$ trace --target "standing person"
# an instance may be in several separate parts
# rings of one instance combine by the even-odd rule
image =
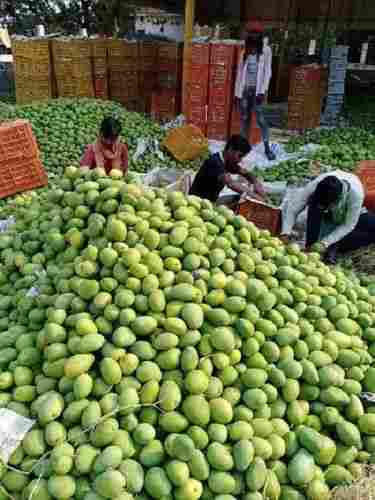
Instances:
[[[270,138],[268,125],[264,115],[263,107],[268,90],[272,74],[272,52],[269,46],[264,46],[263,36],[264,30],[262,25],[257,22],[252,22],[248,24],[245,45],[245,52],[243,58],[238,67],[235,89],[235,98],[236,104],[240,111],[241,129],[241,135],[248,139],[251,123],[252,112],[255,111],[258,125],[260,127],[264,144],[266,157],[271,161],[276,159],[275,155],[271,150],[269,142]]]
[[[104,168],[108,175],[112,169],[122,170],[125,175],[128,169],[128,150],[126,144],[120,142],[121,124],[117,119],[110,117],[104,119],[101,125],[99,137],[95,143],[88,145],[82,158],[80,164],[91,169],[98,167]]]
[[[252,150],[246,138],[238,135],[233,135],[229,140],[223,153],[217,153],[210,156],[203,164],[196,176],[193,183],[189,194],[198,196],[202,198],[207,199],[214,203],[218,201],[220,193],[226,186],[238,193],[238,201],[241,194],[250,191],[250,185],[254,187],[254,192],[259,198],[264,198],[264,190],[262,185],[253,174],[249,173],[241,168],[239,164],[244,157]],[[246,182],[245,185],[235,181],[232,177],[233,174],[242,176]]]
[[[375,215],[368,213],[363,209],[364,191],[362,184],[358,177],[352,174],[337,170],[328,174],[322,175],[302,189],[298,189],[289,201],[283,214],[283,223],[281,239],[287,241],[299,214],[308,209],[306,240],[306,250],[316,243],[320,243],[324,250],[324,260],[328,263],[334,264],[338,254],[353,251],[371,244],[375,243]]]

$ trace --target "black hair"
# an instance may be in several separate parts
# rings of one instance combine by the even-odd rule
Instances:
[[[248,54],[249,52],[250,46],[253,46],[254,44],[252,43],[253,39],[252,37],[254,37],[254,43],[255,41],[256,52],[258,56],[262,55],[264,48],[264,43],[263,38],[264,34],[262,33],[252,33],[251,36],[248,34],[245,41],[245,53]]]
[[[328,207],[332,204],[336,203],[339,199],[343,192],[343,185],[341,181],[335,176],[327,176],[319,183],[313,195],[313,200],[314,204],[318,204],[324,207]]]
[[[239,135],[232,135],[226,144],[225,151],[236,151],[240,152],[243,156],[245,156],[251,151],[251,147],[247,139]]]
[[[104,139],[111,139],[119,137],[121,133],[122,129],[120,122],[115,118],[111,117],[107,117],[102,121],[100,129],[100,133]]]

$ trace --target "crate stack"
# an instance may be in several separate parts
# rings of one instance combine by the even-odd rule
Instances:
[[[60,38],[52,41],[52,48],[57,91],[58,97],[72,98],[73,97],[83,97],[94,98],[94,91],[92,74],[91,53],[91,47],[88,39],[80,39]]]
[[[15,38],[12,43],[12,48],[15,65],[15,73],[16,99],[18,104],[27,104],[36,101],[42,101],[50,99],[54,96],[53,87],[53,68],[51,58],[49,41],[44,39],[19,39]]]
[[[291,130],[301,130],[317,128],[320,124],[322,87],[321,86],[321,67],[311,66],[300,66],[293,69],[291,76],[291,80],[288,104],[288,128]]]
[[[349,47],[345,46],[338,46],[331,49],[331,54],[329,68],[328,87],[326,105],[322,119],[323,125],[331,126],[336,125],[339,116],[341,112],[344,100],[345,90],[345,83],[348,65],[348,61]]]
[[[25,120],[16,120],[18,121],[3,123],[0,127],[0,198],[4,198],[20,192],[29,190],[46,185],[48,181],[47,175],[43,168],[40,160],[38,147],[29,122]]]
[[[198,43],[192,45],[191,54],[191,63],[189,73],[189,84],[186,90],[186,95],[187,103],[186,107],[188,111],[187,116],[188,123],[198,126],[205,135],[207,131],[207,113],[208,101],[209,79],[210,51],[210,44],[206,43]]]
[[[139,111],[148,114],[152,113],[151,112],[152,92],[156,89],[157,83],[158,61],[158,46],[157,42],[149,41],[144,41],[139,43],[139,63],[138,67],[139,81],[139,92],[140,96],[139,107]]]
[[[129,111],[136,111],[138,107],[139,97],[138,59],[139,47],[137,42],[133,42],[122,40],[109,40],[108,45],[109,86],[109,94],[111,99],[120,103],[126,107]]]
[[[236,50],[235,44],[212,43],[210,54],[209,81],[207,129],[207,134],[208,138],[218,140],[226,140],[229,133],[231,111],[232,111],[234,79]]]
[[[162,122],[174,119],[179,114],[181,107],[182,75],[183,61],[183,53],[182,44],[173,42],[160,42],[158,46],[158,67],[157,80],[156,84],[157,88],[152,94],[151,114],[154,119]]]
[[[98,99],[108,99],[109,95],[108,82],[108,72],[107,41],[105,40],[96,39],[91,41],[91,49],[92,65],[93,81],[95,96]]]

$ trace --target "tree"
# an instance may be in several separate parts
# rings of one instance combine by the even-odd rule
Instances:
[[[68,33],[76,33],[80,28],[95,29],[96,22],[95,13],[95,6],[98,0],[0,0],[0,18],[6,18],[11,31],[20,34],[30,34],[37,24],[42,24],[47,27],[49,32],[57,30],[61,30]]]

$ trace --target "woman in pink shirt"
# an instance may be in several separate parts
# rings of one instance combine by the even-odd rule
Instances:
[[[109,117],[103,120],[100,130],[100,135],[95,143],[88,145],[82,158],[80,164],[91,169],[98,167],[104,168],[108,175],[112,169],[122,170],[125,175],[128,169],[128,147],[120,141],[121,125],[115,118]]]

